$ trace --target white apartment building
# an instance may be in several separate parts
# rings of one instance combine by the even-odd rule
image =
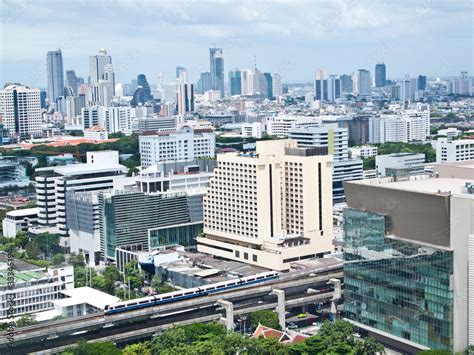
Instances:
[[[9,289],[7,281],[8,273],[8,266],[6,260],[6,254],[2,254],[0,265],[0,319],[5,319],[8,315],[8,311],[11,305],[6,295],[14,295],[15,301],[13,305],[14,313],[15,317],[24,314],[33,313],[47,310],[53,308],[53,301],[57,299],[61,290],[74,288],[74,270],[73,266],[66,266],[50,267],[46,273],[40,268],[35,268],[29,264],[23,269],[14,269],[15,286],[13,290]],[[14,264],[21,264],[19,262]]]
[[[367,158],[376,156],[378,152],[378,148],[375,146],[365,145],[357,147],[349,148],[349,150],[351,153],[352,158]]]
[[[321,125],[321,120],[319,117],[311,116],[280,115],[279,115],[277,116],[269,117],[266,122],[267,128],[267,134],[279,137],[286,137],[291,129],[305,127],[317,127]]]
[[[375,161],[377,177],[383,177],[387,176],[387,169],[399,169],[406,170],[409,175],[424,174],[425,157],[425,153],[392,153],[394,154],[378,155],[376,156]]]
[[[32,136],[36,137],[41,136],[42,132],[41,124],[42,120],[40,97],[40,89],[32,89],[28,87],[19,85],[9,85],[0,91],[0,116],[2,116],[2,123],[9,132],[10,136],[18,136],[22,138],[29,138]]]
[[[210,180],[213,175],[213,170],[216,164],[215,160],[200,159],[193,161],[181,161],[168,163],[162,162],[142,170],[135,177],[136,184],[141,192],[148,193],[175,192],[194,190],[199,190],[208,187]]]
[[[340,128],[330,125],[326,125],[321,127],[307,127],[291,129],[288,133],[288,138],[297,140],[299,147],[327,147],[328,153],[333,155],[334,162],[348,159],[348,130],[345,128]]]
[[[75,164],[37,169],[38,175],[35,179],[36,183],[36,190],[39,210],[38,217],[38,224],[41,226],[56,226],[61,237],[60,242],[62,247],[69,248],[70,244],[66,222],[66,196],[69,191],[91,191],[104,190],[113,188],[117,181],[124,178],[126,173],[126,168],[118,163],[118,159],[117,152],[102,151],[90,153],[86,164]]]
[[[438,130],[437,135],[440,136],[445,136],[448,138],[455,138],[461,134],[463,132],[454,127],[449,127],[447,128]]]
[[[93,126],[95,127],[91,127],[84,130],[84,138],[98,141],[103,140],[107,140],[108,138],[108,134],[106,129],[98,126]]]
[[[189,160],[193,160],[197,158],[215,157],[215,134],[214,130],[210,128],[200,129],[194,129],[190,127],[183,127],[174,132],[146,132],[139,137],[141,164],[143,168],[147,168],[160,162],[166,161]]]
[[[99,118],[99,113],[101,109],[99,106],[89,106],[91,107],[82,108],[82,121],[83,129],[89,128],[94,126],[98,126],[100,125]]]
[[[19,231],[27,231],[29,227],[37,224],[38,218],[38,208],[27,208],[23,209],[20,209],[7,212],[2,222],[3,232],[3,236],[11,238],[15,238]]]
[[[447,138],[438,138],[436,146],[436,159],[437,163],[448,163],[469,160],[474,160],[474,139],[466,139],[454,140]]]
[[[146,117],[134,118],[132,122],[132,132],[139,133],[143,133],[147,131],[175,131],[178,127],[178,121],[177,116],[165,117],[157,116],[159,117]]]
[[[197,238],[199,251],[227,259],[235,260],[276,270],[288,270],[291,262],[312,257],[321,257],[333,250],[332,243],[333,232],[332,221],[332,156],[322,155],[320,148],[298,148],[295,140],[258,141],[255,154],[230,153],[218,155],[217,160],[218,164],[204,200],[204,232],[206,236]]]
[[[108,133],[117,133],[115,132],[131,133],[132,129],[132,120],[133,116],[131,107],[104,107],[100,106],[98,113],[98,122],[100,126],[105,128]]]
[[[263,127],[262,123],[258,122],[254,122],[252,123],[246,123],[241,126],[241,133],[242,137],[246,137],[261,138],[263,134]]]

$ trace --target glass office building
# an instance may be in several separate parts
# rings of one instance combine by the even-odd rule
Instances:
[[[432,247],[389,236],[390,225],[388,216],[383,214],[367,212],[355,209],[347,208],[344,212],[344,284],[344,310],[346,318],[359,323],[434,349],[453,351],[453,310],[454,306],[453,275],[453,252],[447,249]]]
[[[197,243],[196,238],[203,230],[203,221],[200,222],[188,223],[180,225],[168,226],[150,230],[149,233],[149,242],[150,250],[152,250],[174,245],[184,246],[186,248],[196,248]]]

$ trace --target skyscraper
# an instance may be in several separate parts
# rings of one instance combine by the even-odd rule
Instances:
[[[211,90],[211,73],[209,72],[204,72],[200,74],[200,79],[198,80],[197,87],[197,92],[201,94],[203,94],[207,91]]]
[[[386,84],[386,67],[384,63],[377,63],[375,67],[375,86],[378,87],[384,87]]]
[[[78,94],[78,79],[74,70],[66,70],[66,83],[67,95],[70,96],[77,96]]]
[[[105,66],[108,64],[112,64],[111,56],[107,55],[107,51],[103,48],[101,48],[98,54],[94,56],[89,56],[90,79],[90,84],[92,85],[98,82],[99,80],[104,79]]]
[[[426,88],[426,84],[427,80],[426,76],[422,75],[419,75],[418,78],[418,90],[424,91]]]
[[[48,97],[49,105],[55,104],[57,98],[64,95],[64,75],[62,53],[60,48],[56,51],[47,51],[47,70],[48,92]]]
[[[260,93],[264,95],[265,98],[269,99],[273,99],[273,78],[271,74],[272,73],[263,73],[263,76],[265,84],[265,91]]]
[[[41,114],[40,93],[40,89],[30,89],[29,87],[13,84],[15,85],[9,85],[0,91],[0,114],[3,118],[2,122],[5,128],[9,130],[9,135],[25,138],[32,136],[41,136],[42,131],[41,126]]]
[[[364,69],[359,69],[358,74],[358,91],[359,95],[370,95],[371,93],[371,89],[372,85],[370,72],[368,70]]]
[[[231,96],[236,95],[241,95],[242,91],[241,84],[241,71],[238,69],[233,70],[229,71],[229,84],[230,94]]]
[[[222,48],[210,48],[210,64],[211,82],[211,86],[212,90],[216,90],[220,91],[221,98],[224,96],[224,61]]]
[[[176,69],[176,79],[180,79],[182,75],[187,73],[187,72],[186,68],[179,66],[177,66]]]
[[[341,94],[345,94],[352,93],[353,91],[353,85],[352,76],[350,75],[344,74],[340,76],[341,90]]]
[[[276,97],[280,96],[282,93],[281,78],[280,74],[276,73],[273,73],[272,75],[273,87],[273,96]]]
[[[148,101],[152,100],[151,90],[146,78],[147,77],[143,74],[139,74],[136,79],[137,85],[136,89],[133,95],[133,100],[132,98],[131,104],[132,106],[136,106],[141,103],[142,104],[146,103]]]
[[[255,155],[245,155],[236,153],[220,154],[217,157],[218,164],[204,200],[204,231],[206,237],[198,237],[198,251],[211,254],[219,257],[243,262],[276,270],[288,270],[291,262],[312,257],[321,257],[332,250],[332,197],[331,186],[332,156],[322,156],[319,148],[298,148],[296,141],[290,140],[257,141]],[[222,186],[228,186],[232,183],[232,194],[222,190]],[[228,203],[222,202],[228,199]]]
[[[320,69],[316,71],[315,76],[315,99],[318,100],[324,100],[324,101],[328,100],[327,75],[325,70],[324,69]]]
[[[180,83],[178,93],[178,114],[183,115],[189,112],[194,112],[194,84],[188,83]]]
[[[242,95],[249,95],[253,94],[254,90],[254,87],[253,82],[254,82],[252,70],[246,69],[245,70],[241,70],[241,89]]]
[[[329,77],[327,81],[327,100],[331,102],[333,102],[337,99],[341,97],[341,86],[340,79],[335,75],[329,75]]]

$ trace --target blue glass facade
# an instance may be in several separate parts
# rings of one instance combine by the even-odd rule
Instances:
[[[345,317],[354,321],[431,348],[453,351],[453,316],[454,292],[452,288],[453,266],[453,251],[435,248],[386,237],[389,227],[389,220],[385,215],[347,208],[344,212],[344,298],[344,307]]]

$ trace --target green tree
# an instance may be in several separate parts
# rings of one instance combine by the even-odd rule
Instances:
[[[71,253],[69,259],[69,264],[70,264],[75,267],[84,267],[85,263],[85,260],[83,255],[81,254]]]
[[[15,323],[18,328],[27,326],[32,325],[38,323],[36,319],[36,315],[32,314],[25,314],[21,316]]]
[[[71,348],[66,349],[64,354],[71,355],[120,355],[121,351],[111,342],[102,342],[88,343],[82,339],[77,342],[77,347]]]
[[[355,346],[355,351],[357,355],[364,355],[369,354],[369,355],[377,353],[382,353],[384,350],[384,346],[376,341],[373,337],[369,337],[360,341],[356,341]]]
[[[35,240],[31,240],[33,241],[28,242],[26,246],[26,252],[29,259],[31,259],[35,260],[39,258],[40,250],[36,241]]]
[[[419,355],[448,355],[452,354],[451,352],[442,350],[431,349],[429,350],[424,350],[417,353]]]
[[[59,235],[57,234],[45,233],[39,233],[35,238],[35,240],[41,252],[46,255],[49,256],[53,253],[57,252],[60,250],[59,241]]]
[[[184,328],[179,327],[169,329],[159,336],[154,338],[151,343],[152,352],[155,354],[160,354],[166,350],[171,349],[178,346],[187,343],[186,334]]]
[[[110,293],[108,294],[114,295],[115,291],[115,283],[121,279],[121,276],[119,271],[115,265],[107,265],[102,276],[105,278],[105,282],[104,286],[105,288],[105,292]]]
[[[29,241],[29,237],[27,232],[23,231],[18,231],[20,232],[17,232],[16,236],[14,239],[13,243],[18,247],[25,248],[26,246]]]
[[[142,342],[144,343],[131,344],[126,346],[122,351],[122,355],[150,355],[152,354],[150,342]]]
[[[65,262],[65,258],[63,254],[59,253],[55,254],[54,254],[52,258],[52,264],[54,265],[58,265],[64,262]]]
[[[138,267],[138,260],[133,260],[131,261],[125,265],[125,282],[130,288],[133,292],[135,292],[134,290],[141,290],[143,286],[144,282],[144,274]]]
[[[250,316],[252,328],[254,331],[258,326],[260,324],[264,326],[272,328],[277,330],[281,330],[280,324],[279,323],[278,314],[270,310],[259,310],[261,311],[256,311],[251,313]]]

